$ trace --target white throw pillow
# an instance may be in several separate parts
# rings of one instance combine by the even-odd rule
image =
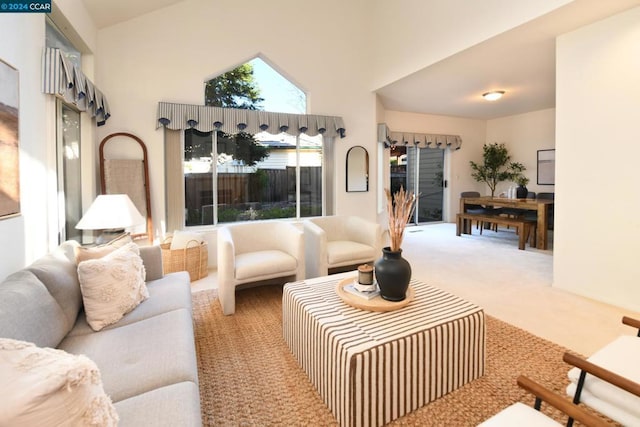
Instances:
[[[109,396],[105,394],[101,380],[100,372],[94,362],[83,355],[73,355],[60,350],[49,348],[40,348],[31,343],[4,338],[0,338],[0,389],[4,390],[0,403],[0,426],[102,426],[106,427],[117,426],[118,416]]]
[[[101,245],[84,247],[85,246],[78,246],[74,248],[76,263],[77,264],[85,260],[101,258],[127,244],[133,242],[130,234],[126,233],[119,236],[107,243]]]
[[[190,232],[175,230],[171,240],[170,250],[183,249],[187,247],[194,247],[199,245],[203,243],[204,239],[201,233]]]
[[[108,325],[115,323],[145,300],[149,295],[145,282],[145,271],[138,247],[135,243],[130,243],[101,258],[84,261],[78,265],[78,274],[87,321],[93,330],[98,331]]]

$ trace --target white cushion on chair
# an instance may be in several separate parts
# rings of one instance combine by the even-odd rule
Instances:
[[[488,419],[479,425],[479,427],[497,427],[501,426],[510,427],[514,426],[523,427],[557,427],[562,425],[530,406],[517,402]]]
[[[381,253],[376,254],[373,247],[358,242],[339,240],[337,241],[331,241],[327,242],[327,252],[329,265],[335,266],[344,263],[353,264],[359,260],[371,260],[381,256]]]
[[[619,407],[597,397],[596,397],[587,390],[583,389],[581,393],[580,402],[589,407],[614,420],[624,426],[640,426],[640,419]],[[577,387],[576,383],[571,382],[567,387],[566,391],[569,396],[574,396]]]
[[[331,269],[348,266],[361,264],[365,262],[372,262],[381,256],[382,242],[382,228],[378,223],[369,221],[358,216],[329,216],[308,218],[303,221],[304,233],[305,267],[308,279],[327,275]]]
[[[264,251],[259,251],[236,255],[235,274],[237,280],[242,280],[275,274],[290,272],[295,273],[297,266],[297,262],[294,257],[282,251],[276,250],[268,250]]]
[[[634,395],[594,376],[587,374],[580,400],[600,412],[625,425],[640,425],[640,397]],[[640,383],[640,364],[636,363],[640,355],[640,337],[630,336],[621,336],[592,355],[587,360],[595,364],[635,382]],[[574,395],[580,372],[580,368],[573,368],[567,373],[571,382],[567,389],[567,394]]]
[[[282,282],[293,280],[301,280],[305,278],[305,268],[304,237],[300,226],[284,221],[252,221],[224,226],[219,228],[217,238],[218,278],[218,299],[226,316],[235,313],[235,291],[237,285],[273,279],[282,278]]]

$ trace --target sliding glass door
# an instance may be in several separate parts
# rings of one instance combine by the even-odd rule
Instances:
[[[391,192],[399,190],[401,186],[408,190],[414,191],[418,196],[415,213],[411,221],[415,224],[442,221],[443,216],[443,197],[445,182],[443,178],[444,156],[445,150],[437,148],[418,148],[414,146],[396,146],[391,149],[390,163]]]

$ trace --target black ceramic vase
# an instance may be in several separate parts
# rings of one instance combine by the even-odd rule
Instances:
[[[525,199],[527,198],[528,190],[525,186],[518,186],[516,189],[516,197],[519,199]]]
[[[390,301],[401,301],[405,299],[411,275],[411,267],[408,261],[402,257],[402,250],[392,251],[389,246],[382,249],[383,256],[374,262],[374,270],[377,282],[380,290],[380,294],[383,299]]]

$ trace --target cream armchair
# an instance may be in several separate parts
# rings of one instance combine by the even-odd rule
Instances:
[[[305,279],[304,244],[303,232],[293,224],[279,221],[266,221],[264,222],[250,222],[224,226],[218,230],[217,245],[218,269],[218,288],[219,300],[224,314],[229,315],[235,313],[235,294],[236,286],[247,283],[251,283],[278,278],[285,280],[301,280]]]
[[[373,261],[381,256],[382,244],[382,229],[379,224],[365,220],[356,216],[327,216],[307,219],[303,221],[304,229],[306,274],[308,278],[324,276],[334,270]]]

